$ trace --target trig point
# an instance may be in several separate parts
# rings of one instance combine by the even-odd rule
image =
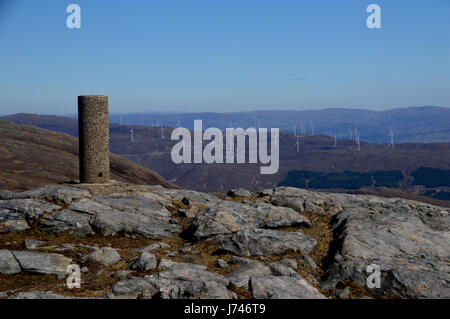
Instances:
[[[110,164],[109,141],[109,127],[108,104],[108,96],[78,96],[78,119],[79,141],[79,161],[80,183],[109,183],[110,179]]]

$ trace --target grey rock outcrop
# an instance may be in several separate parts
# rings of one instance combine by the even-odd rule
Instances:
[[[47,213],[60,208],[60,206],[48,203],[48,202],[38,199],[10,199],[8,200],[0,200],[0,233],[5,232],[20,232],[30,228],[30,225],[38,218],[45,213]]]
[[[85,236],[97,233],[107,236],[120,233],[158,239],[169,237],[182,231],[182,225],[171,223],[172,215],[161,203],[169,203],[167,199],[151,192],[141,192],[137,195],[127,194],[118,194],[95,196],[91,196],[87,190],[62,186],[49,186],[30,191],[19,193],[4,191],[0,192],[1,197],[0,204],[0,232],[19,232],[30,228],[30,225],[36,221],[39,229],[45,232],[53,234],[66,233],[77,236]],[[53,201],[58,204],[49,203],[40,198]],[[64,209],[59,203],[66,205]]]
[[[143,252],[139,257],[135,259],[131,266],[131,269],[139,269],[146,270],[146,271],[157,266],[157,262],[156,257],[155,255],[148,252]]]
[[[277,187],[271,196],[272,203],[279,206],[290,207],[300,212],[305,211],[317,214],[333,215],[343,210],[358,211],[385,212],[392,212],[399,213],[408,212],[408,214],[420,218],[424,223],[439,227],[440,223],[435,221],[443,221],[447,220],[449,214],[447,209],[416,201],[397,198],[387,198],[369,195],[358,195],[339,193],[313,192],[308,190],[289,187]]]
[[[307,267],[316,268],[318,268],[317,264],[314,261],[310,256],[306,255],[299,255],[295,257],[301,262],[301,264]]]
[[[293,259],[289,258],[285,258],[281,260],[281,263],[292,268],[292,269],[297,270],[298,268],[298,263]]]
[[[115,264],[120,261],[121,258],[119,254],[114,248],[108,247],[104,247],[99,249],[84,257],[83,261],[86,262],[93,262],[101,264],[106,266],[110,266]]]
[[[303,224],[310,226],[311,224],[307,218],[299,214],[292,209],[283,207],[278,207],[264,203],[256,203],[252,205],[248,205],[235,202],[224,201],[214,206],[205,208],[196,215],[191,226],[191,231],[197,239],[207,238],[217,235],[222,235],[234,233],[242,230],[256,228],[265,228],[263,227],[273,228],[297,225]]]
[[[97,213],[92,223],[92,227],[96,228],[96,231],[105,236],[115,235],[121,233],[125,234],[142,236],[154,239],[159,239],[173,236],[173,235],[182,231],[182,226],[175,224],[170,224],[168,220],[160,220],[151,218],[151,217],[139,215],[138,214],[111,210],[112,211]]]
[[[316,240],[307,236],[300,231],[292,232],[284,232],[273,230],[254,228],[256,229],[248,229],[240,231],[233,235],[217,236],[217,239],[221,242],[220,249],[233,253],[240,256],[261,256],[281,254],[289,250],[309,254],[316,245]]]
[[[67,267],[72,260],[60,254],[53,254],[28,250],[52,249],[77,258],[82,263],[88,261],[105,265],[99,270],[92,266],[82,277],[89,281],[93,274],[118,280],[108,298],[237,298],[236,294],[229,290],[232,286],[248,288],[254,298],[321,298],[325,297],[314,287],[319,287],[318,276],[324,271],[320,287],[339,298],[357,297],[362,295],[408,298],[450,298],[450,249],[449,209],[410,200],[363,195],[321,193],[286,187],[278,187],[255,195],[265,198],[236,195],[247,198],[241,202],[220,199],[214,195],[192,191],[168,189],[157,186],[141,186],[136,190],[105,195],[93,195],[88,191],[74,187],[50,186],[20,193],[0,191],[0,233],[28,231],[25,235],[24,251],[15,250],[22,240],[7,239],[0,251],[0,273],[6,275],[22,272],[65,275]],[[98,244],[69,239],[70,243],[47,240],[48,247],[38,247],[41,243],[32,240],[65,233],[81,237],[95,235],[113,236],[127,237],[124,242],[140,236],[159,241],[143,239],[142,248],[118,246],[126,262],[133,251],[141,254],[129,267],[135,269],[158,271],[155,275],[139,278],[129,278],[133,275],[142,275],[140,271],[120,270],[123,263],[113,267],[121,258],[117,251],[110,247],[98,248]],[[208,245],[208,252],[233,254],[229,265],[222,260],[214,264],[229,272],[224,276],[208,270],[206,265],[193,264],[197,254],[204,254],[204,244]],[[368,288],[368,265],[378,265],[381,272],[381,288]],[[24,294],[9,291],[0,297],[41,298],[60,298],[53,293],[36,291]],[[312,252],[318,242],[300,230],[294,231],[276,230],[288,226],[314,227],[312,233],[315,239],[322,235],[318,249]],[[161,259],[156,270],[156,257],[151,253],[176,256],[182,263]],[[310,255],[316,259],[322,252],[328,255],[319,269]],[[34,238],[35,227],[46,235]],[[301,212],[314,215],[310,222]],[[237,256],[256,256],[259,261]],[[173,241],[180,233],[190,223],[188,230]],[[300,263],[301,276],[296,272]],[[172,248],[162,241],[170,241]],[[341,289],[345,286],[356,287],[349,289]],[[91,255],[85,249],[94,250]],[[184,210],[182,217],[177,211]]]
[[[19,264],[22,271],[33,273],[48,274],[56,274],[62,276],[66,274],[67,267],[72,261],[71,259],[59,254],[27,251],[11,251],[15,258]]]
[[[18,292],[8,297],[7,299],[95,299],[93,298],[87,298],[68,296],[61,295],[50,292],[37,291],[33,291],[31,292]]]
[[[188,190],[178,190],[168,189],[158,185],[147,186],[147,188],[156,194],[171,201],[182,201],[184,198],[188,200],[189,204],[196,203],[206,206],[210,206],[218,203],[222,201],[217,197],[213,195],[205,193]]]
[[[230,282],[232,284],[237,287],[248,287],[249,280],[252,276],[257,277],[272,276],[272,271],[270,267],[263,264],[263,263],[251,261],[246,264],[241,265],[241,267],[235,270],[228,274],[227,278]]]
[[[334,287],[340,281],[352,281],[364,287],[368,278],[367,266],[374,264],[379,265],[381,272],[381,287],[377,289],[371,289],[372,294],[381,294],[399,297],[414,298],[450,298],[450,283],[448,279],[450,252],[450,232],[430,228],[414,211],[407,210],[399,211],[390,211],[383,213],[358,210],[360,211],[343,211],[335,216],[335,241],[336,249],[333,262],[327,272],[322,284],[324,288]]]
[[[196,299],[201,298],[216,299],[229,299],[238,297],[234,293],[230,292],[226,287],[229,283],[227,279],[221,275],[206,271],[201,265],[178,263],[172,262],[165,260],[162,265],[157,267],[165,269],[165,270],[155,275],[142,278],[134,278],[127,280],[118,282],[113,288],[113,292],[112,297],[133,298],[141,297],[150,299],[156,297],[163,299]]]
[[[277,276],[281,276],[301,278],[294,269],[283,264],[274,262],[264,263],[249,259],[237,257],[233,257],[231,261],[232,263],[240,265],[240,267],[234,270],[227,275],[227,279],[229,280],[231,284],[237,287],[248,287],[251,278]]]
[[[0,190],[0,200],[23,199],[31,198],[36,199],[40,199],[44,198],[51,201],[58,201],[64,204],[67,204],[78,198],[85,198],[90,197],[89,191],[73,187],[61,186],[56,185],[47,186],[41,187],[35,189],[17,193],[9,191]]]
[[[269,276],[267,277],[252,277],[249,284],[252,295],[255,299],[325,299],[327,298],[314,287],[305,280],[299,276],[298,277],[276,276]]]
[[[12,274],[19,273],[21,270],[20,266],[18,262],[15,258],[13,254],[8,250],[0,250],[0,274],[5,274],[7,275]]]
[[[93,219],[93,216],[88,214],[76,212],[68,209],[61,210],[63,211],[53,213],[45,217],[40,220],[39,225],[42,231],[53,234],[64,233],[70,234],[76,236],[86,236],[95,234],[91,227],[91,223]]]
[[[227,192],[227,196],[234,198],[235,197],[252,197],[253,195],[253,193],[246,189],[242,188],[238,188],[236,189],[232,189]]]

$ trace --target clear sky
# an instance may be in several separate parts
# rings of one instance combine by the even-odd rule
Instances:
[[[303,0],[86,0],[82,1],[68,0],[0,0],[0,114],[23,112],[46,114],[76,113],[76,96],[84,94],[109,95],[111,112],[196,111],[210,111],[219,112],[270,109],[310,109],[337,107],[380,109],[424,105],[450,106],[450,0],[375,0],[369,1]],[[382,29],[368,29],[366,25],[366,8],[371,2],[381,6]],[[66,8],[71,2],[81,6],[81,29],[68,29]]]

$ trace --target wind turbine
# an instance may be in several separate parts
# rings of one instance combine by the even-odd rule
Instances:
[[[296,124],[293,124],[294,137],[295,136],[297,136],[296,129]]]
[[[388,135],[390,138],[390,142],[389,146],[392,147],[394,147],[394,133],[391,127],[389,134]]]
[[[301,123],[301,131],[302,135],[305,135],[306,134],[306,130],[303,123]]]
[[[355,127],[355,136],[357,147],[357,151],[360,151],[360,137],[358,132]]]
[[[314,135],[314,130],[313,123],[311,120],[310,124],[311,130],[311,135]]]
[[[293,145],[296,145],[297,149],[297,153],[301,152],[300,151],[300,138],[303,136],[297,135],[296,138],[296,143]]]
[[[164,139],[165,138],[164,135],[164,128],[162,124],[161,124],[160,128],[161,134],[161,138]]]
[[[337,139],[336,130],[334,133],[334,148],[337,148]]]
[[[131,143],[134,143],[134,129],[132,128],[130,129],[131,137]]]

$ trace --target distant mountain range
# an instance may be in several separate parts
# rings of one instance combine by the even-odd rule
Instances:
[[[442,107],[426,106],[420,107],[399,108],[382,111],[375,111],[360,109],[333,108],[318,110],[308,110],[302,111],[286,110],[218,113],[207,112],[201,113],[164,113],[160,112],[148,113],[110,114],[110,123],[129,125],[139,125],[153,127],[162,125],[172,127],[181,126],[193,130],[194,119],[203,119],[204,127],[216,127],[222,129],[229,127],[265,127],[269,128],[276,127],[283,132],[294,133],[294,127],[298,134],[304,133],[311,134],[312,130],[316,134],[331,136],[336,135],[338,139],[352,139],[356,128],[362,141],[379,144],[387,144],[391,141],[387,134],[392,129],[394,133],[394,143],[400,143],[415,142],[420,143],[443,142],[450,142],[450,107]],[[65,117],[48,115],[39,117],[38,126],[47,125],[45,128],[58,131],[62,131],[77,137],[76,122],[69,120],[77,117],[74,115]],[[33,125],[33,114],[15,114],[1,117],[19,124]],[[45,117],[45,123],[41,122]]]
[[[380,144],[387,144],[390,140],[388,134],[391,128],[395,136],[395,141],[400,143],[411,142],[429,143],[434,142],[450,142],[450,107],[441,107],[425,106],[419,107],[398,108],[382,111],[376,111],[357,109],[329,108],[330,109],[297,111],[293,110],[282,110],[224,113],[189,113],[177,114],[171,113],[113,114],[109,117],[112,123],[135,125],[156,126],[160,124],[172,127],[180,125],[193,130],[193,121],[201,118],[207,127],[216,127],[222,129],[229,127],[276,127],[285,132],[294,132],[294,124],[298,133],[302,133],[302,126],[305,133],[311,134],[311,123],[315,134],[332,136],[336,133],[337,137],[341,139],[350,139],[350,129],[353,135],[356,128],[362,141]]]

